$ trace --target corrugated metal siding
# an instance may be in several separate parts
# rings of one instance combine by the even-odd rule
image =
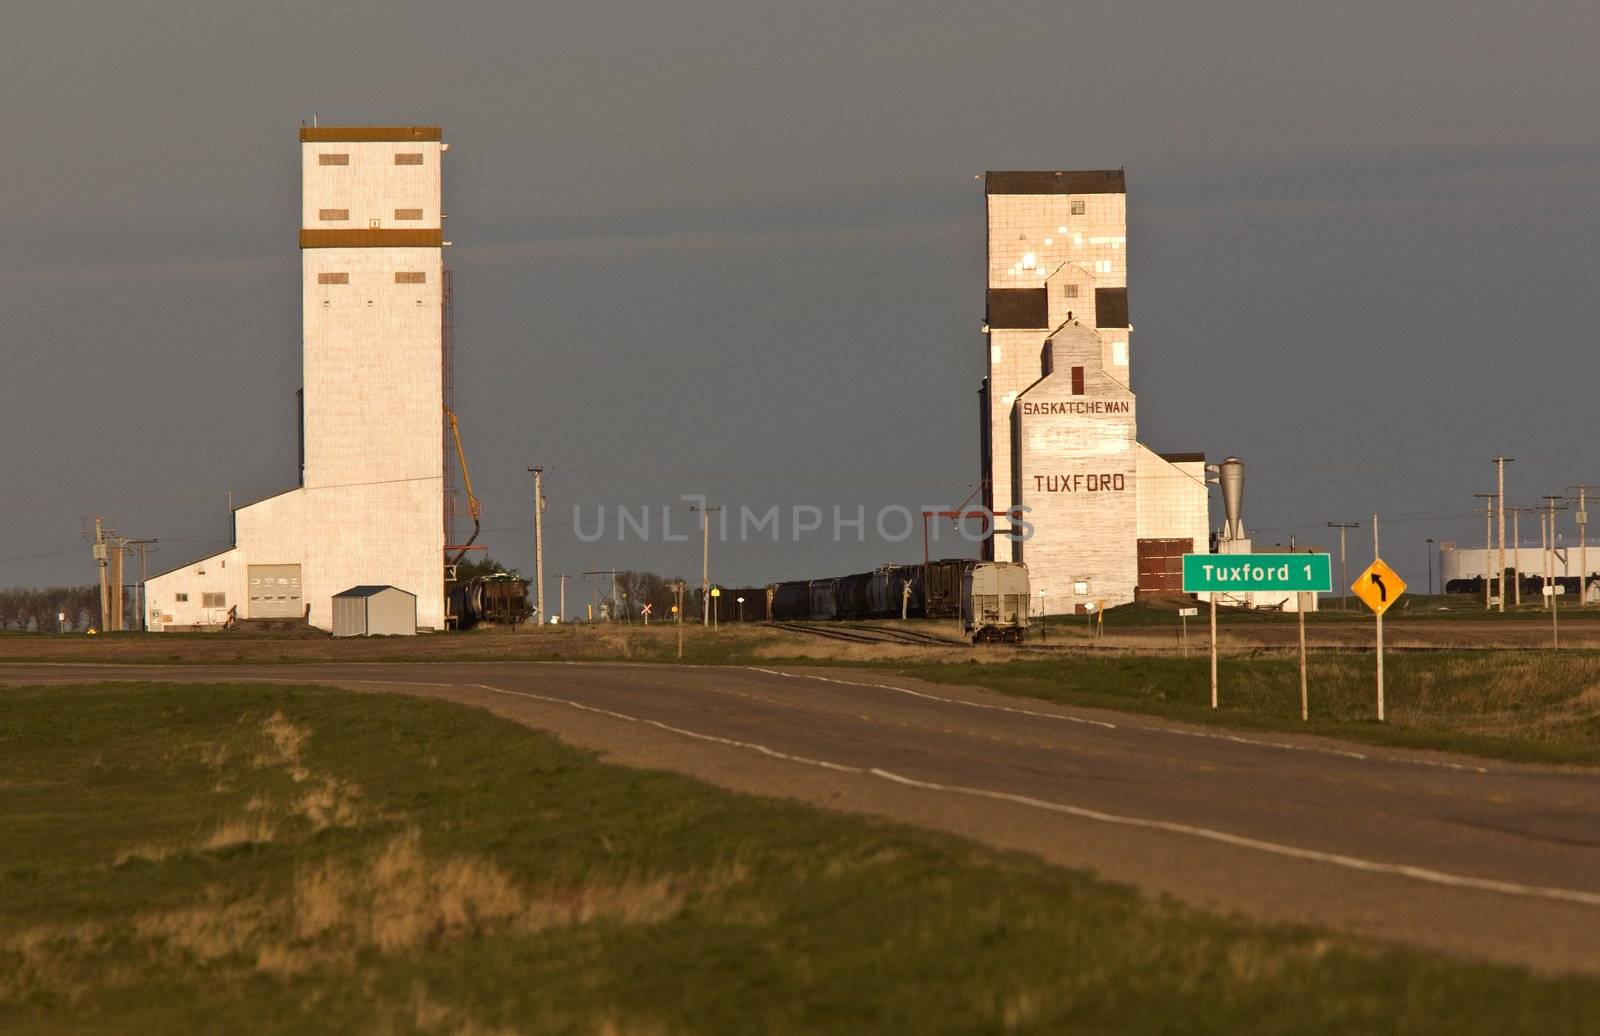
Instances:
[[[1141,592],[1158,591],[1182,591],[1182,558],[1184,554],[1193,552],[1193,540],[1189,538],[1173,539],[1141,539],[1137,541],[1138,561],[1138,579],[1137,590]]]
[[[396,588],[389,588],[367,599],[367,635],[414,635],[416,631],[416,599],[409,594]]]
[[[367,634],[367,602],[365,598],[350,598],[335,596],[332,601],[333,637],[361,636]]]

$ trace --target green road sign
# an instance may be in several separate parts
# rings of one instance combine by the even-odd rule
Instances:
[[[1332,592],[1331,556],[1327,554],[1295,553],[1279,554],[1187,554],[1183,556],[1183,591],[1187,593],[1204,592],[1297,591]]]

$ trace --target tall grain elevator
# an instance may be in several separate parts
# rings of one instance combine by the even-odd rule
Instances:
[[[313,126],[300,129],[302,192],[299,237],[302,265],[301,486],[236,510],[233,548],[147,580],[150,628],[216,624],[227,618],[307,617],[314,626],[332,628],[332,596],[355,585],[391,585],[416,595],[419,626],[444,628],[443,290],[442,133],[438,126]]]
[[[1155,453],[1137,442],[1128,287],[1125,177],[1122,170],[988,172],[985,178],[987,233],[985,348],[986,374],[979,392],[982,478],[986,506],[997,516],[985,556],[1027,563],[1038,609],[1051,613],[1127,603],[1139,593],[1181,589],[1181,554],[1209,549],[1209,517],[1203,453]]]

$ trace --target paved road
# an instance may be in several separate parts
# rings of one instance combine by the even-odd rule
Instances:
[[[0,664],[0,683],[80,682],[107,679],[313,682],[439,697],[474,704],[598,750],[617,762],[679,770],[737,790],[785,796],[956,832],[997,846],[1025,850],[1204,907],[1274,920],[1305,921],[1471,956],[1600,974],[1600,772],[1526,766],[1290,736],[1241,736],[1124,714],[1054,706],[965,689],[841,669],[681,667],[616,663],[410,663],[184,667]]]

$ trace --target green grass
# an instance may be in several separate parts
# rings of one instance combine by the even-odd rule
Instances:
[[[1374,658],[1369,654],[1312,654],[1307,667],[1311,722],[1300,720],[1298,662],[1293,656],[1221,658],[1219,665],[1219,709],[1210,709],[1209,659],[1075,654],[1040,661],[894,666],[897,671],[934,682],[980,686],[1011,695],[1151,714],[1232,728],[1310,732],[1377,744],[1446,750],[1523,761],[1600,765],[1600,651],[1483,650],[1391,655],[1385,659],[1386,723],[1376,723]]]
[[[478,711],[439,702],[307,688],[138,684],[4,690],[0,707],[0,1029],[10,1032],[249,1031],[807,1032],[1164,1031],[1577,1031],[1600,1016],[1600,982],[1441,958],[1311,931],[1219,919],[1037,862],[941,835],[718,790],[682,777],[607,766],[550,738]]]

